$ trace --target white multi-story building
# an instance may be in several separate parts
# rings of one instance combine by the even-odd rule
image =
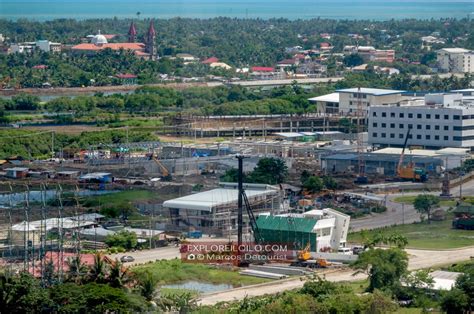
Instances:
[[[334,93],[308,99],[309,101],[317,104],[318,108],[318,112],[345,115],[354,115],[357,113],[359,102],[360,102],[361,107],[365,112],[372,106],[390,105],[399,103],[408,99],[408,98],[402,95],[405,91],[397,90],[379,89],[373,88],[351,88],[347,89],[338,90]]]
[[[362,109],[366,111],[372,106],[380,106],[398,103],[406,98],[401,95],[406,91],[384,89],[366,88],[351,88],[347,89],[336,90],[339,94],[339,114],[355,114],[357,111],[359,102],[360,102]]]
[[[437,59],[438,65],[440,70],[445,72],[460,73],[474,73],[474,52],[466,49],[460,48],[443,48],[438,51],[437,55]]]
[[[35,42],[28,42],[11,44],[10,49],[12,54],[13,53],[30,53],[34,51],[36,49],[38,49],[45,52],[51,52],[55,53],[61,51],[62,44],[60,43],[51,42],[47,40],[38,40]]]
[[[474,102],[472,98],[463,98],[462,94],[427,94],[424,100],[410,101],[405,104],[386,106],[374,106],[369,108],[368,125],[368,140],[370,144],[384,147],[389,146],[403,147],[408,130],[411,129],[408,139],[408,145],[429,148],[454,147],[474,148]]]

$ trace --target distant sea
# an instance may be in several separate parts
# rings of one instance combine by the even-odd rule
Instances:
[[[137,12],[141,12],[140,18],[154,17],[159,18],[185,17],[190,18],[209,18],[221,16],[241,18],[258,18],[267,19],[271,18],[304,19],[320,18],[341,19],[359,19],[382,20],[412,18],[420,19],[463,18],[469,16],[474,19],[474,0],[384,0],[266,0],[94,0],[52,0],[48,1],[40,0],[0,0],[0,18],[4,19],[15,20],[22,18],[41,21],[63,18],[85,19],[98,18],[135,18]]]

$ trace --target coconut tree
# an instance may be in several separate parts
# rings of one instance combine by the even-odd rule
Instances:
[[[69,268],[67,272],[67,280],[70,281],[77,283],[77,284],[84,280],[84,276],[86,275],[88,271],[88,267],[84,264],[82,263],[80,254],[79,254],[74,257],[68,259],[67,262],[68,268]]]
[[[153,301],[157,296],[157,285],[158,281],[156,277],[153,276],[149,271],[138,277],[138,285],[140,293],[148,302]]]
[[[106,282],[107,274],[107,264],[104,259],[104,258],[101,253],[96,253],[94,257],[94,263],[91,267],[89,271],[89,280],[95,282],[100,283],[104,283]]]
[[[110,270],[108,278],[109,284],[113,287],[117,288],[122,287],[130,281],[130,272],[128,267],[123,266],[123,263],[121,262],[117,259],[116,259],[110,263]]]

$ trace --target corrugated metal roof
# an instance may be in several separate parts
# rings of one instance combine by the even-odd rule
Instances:
[[[324,102],[328,102],[339,103],[339,93],[330,93],[332,94],[328,94],[316,97],[310,98],[307,100],[314,102],[319,101]]]
[[[391,90],[387,89],[367,88],[356,88],[347,88],[349,89],[344,89],[336,90],[336,92],[343,93],[355,93],[368,94],[376,96],[380,96],[387,95],[404,93],[406,91],[402,90]]]
[[[312,232],[318,220],[313,219],[294,217],[285,217],[268,215],[262,215],[257,218],[257,225],[259,229],[273,230],[278,231],[303,232],[309,233]]]
[[[197,210],[206,211],[212,211],[212,208],[219,206],[226,205],[236,204],[238,199],[238,190],[229,188],[218,188],[212,190],[194,194],[166,201],[163,203],[163,207],[172,208]],[[246,194],[249,199],[260,197],[270,194],[277,194],[278,190],[265,190],[261,189],[257,190],[253,189],[245,189]]]

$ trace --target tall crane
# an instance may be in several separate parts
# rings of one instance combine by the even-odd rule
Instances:
[[[427,176],[425,170],[421,168],[416,168],[412,160],[407,166],[403,166],[405,151],[411,131],[411,128],[408,128],[403,147],[397,167],[397,176],[401,179],[406,180],[419,181],[423,182],[427,180]]]
[[[359,86],[357,97],[358,98],[357,105],[357,110],[356,114],[357,118],[357,142],[358,164],[358,175],[355,181],[356,184],[364,184],[368,183],[368,179],[365,174],[365,166],[364,153],[365,153],[363,145],[362,125],[362,121],[365,116],[365,111],[362,106],[361,95],[361,89]]]
[[[242,243],[243,233],[243,207],[245,206],[249,220],[249,224],[252,230],[253,236],[256,243],[263,243],[263,238],[262,238],[256,222],[256,219],[254,215],[247,196],[243,187],[243,159],[246,158],[242,155],[235,156],[238,160],[238,243],[239,247]]]

